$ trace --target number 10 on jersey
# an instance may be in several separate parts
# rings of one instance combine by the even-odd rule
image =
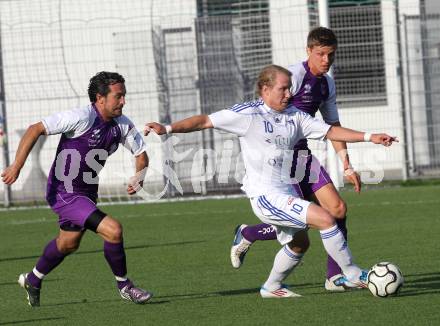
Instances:
[[[266,121],[263,121],[266,134],[267,133],[273,133],[273,126],[270,122]]]

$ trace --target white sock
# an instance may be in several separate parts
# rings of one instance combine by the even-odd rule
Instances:
[[[34,267],[33,271],[32,271],[34,275],[38,278],[42,280],[45,276],[45,275],[39,272],[36,268],[37,267]]]
[[[127,281],[127,277],[123,277],[115,276],[116,280],[116,281],[120,282],[124,282]]]
[[[273,267],[269,276],[269,277],[263,286],[266,290],[273,291],[278,290],[282,285],[282,281],[284,281],[287,277],[299,263],[304,255],[296,253],[289,248],[288,245],[284,245],[275,257]]]
[[[352,254],[342,233],[336,225],[324,230],[320,230],[321,237],[324,247],[327,252],[336,262],[340,267],[346,277],[350,280],[357,280],[361,273],[361,269],[356,265],[352,261]]]

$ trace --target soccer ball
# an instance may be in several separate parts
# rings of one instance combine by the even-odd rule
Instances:
[[[389,262],[380,262],[372,267],[368,273],[367,280],[368,287],[370,291],[374,296],[384,298],[393,295],[397,295],[400,289],[404,282],[404,278],[397,265]]]

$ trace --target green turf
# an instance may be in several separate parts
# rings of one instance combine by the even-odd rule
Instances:
[[[305,297],[288,300],[262,300],[258,292],[271,267],[274,255],[280,246],[274,241],[256,243],[251,249],[242,268],[236,271],[230,266],[229,251],[233,229],[237,223],[258,223],[257,218],[252,215],[248,201],[244,199],[213,200],[143,205],[108,206],[103,208],[123,223],[130,276],[140,285],[153,291],[155,296],[149,305],[139,306],[121,300],[116,291],[113,278],[101,252],[102,242],[95,234],[87,233],[80,249],[47,277],[43,288],[40,308],[32,309],[25,304],[24,291],[16,284],[17,274],[32,269],[45,244],[57,233],[56,217],[47,209],[2,212],[0,234],[0,325],[240,325],[438,325],[440,318],[440,262],[439,258],[440,210],[440,185],[407,187],[366,191],[360,195],[350,192],[342,193],[349,206],[349,242],[358,264],[367,267],[379,261],[392,261],[399,265],[405,277],[405,284],[398,298],[376,299],[366,290],[335,294],[326,292],[323,288],[326,258],[316,230],[310,232],[312,245],[302,264],[288,280],[288,284]]]

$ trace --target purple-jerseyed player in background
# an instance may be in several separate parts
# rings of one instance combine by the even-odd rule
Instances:
[[[98,209],[96,205],[98,189],[98,175],[105,163],[108,156],[116,151],[121,142],[135,156],[136,176],[130,180],[127,191],[131,195],[136,193],[142,183],[148,163],[148,158],[144,141],[130,120],[122,114],[126,93],[124,77],[115,72],[100,72],[90,79],[88,93],[91,104],[81,108],[52,115],[29,127],[20,141],[15,160],[2,174],[3,182],[10,185],[16,181],[28,155],[35,143],[41,135],[49,135],[62,134],[59,143],[55,159],[49,173],[46,198],[51,208],[59,217],[59,235],[48,243],[32,272],[20,274],[18,282],[26,291],[29,304],[33,306],[40,306],[40,291],[43,278],[60,264],[66,256],[78,249],[82,237],[87,229],[99,234],[104,240],[104,256],[115,276],[120,295],[124,299],[140,304],[146,303],[153,294],[135,286],[127,277],[126,257],[123,244],[122,226],[117,220]]]
[[[340,126],[339,118],[336,103],[335,81],[327,74],[334,60],[337,47],[337,40],[335,34],[329,29],[320,26],[310,31],[307,38],[307,60],[287,67],[292,74],[291,103],[300,110],[309,114],[314,117],[317,111],[320,111],[326,124]],[[333,184],[328,174],[308,148],[307,139],[302,139],[295,147],[292,174],[299,182],[295,189],[306,199],[315,202],[325,209],[336,218],[338,227],[347,239],[346,216],[346,205]],[[273,240],[277,238],[275,229],[270,224],[261,224],[249,226],[243,224],[237,226],[231,252],[231,262],[234,268],[240,267],[250,246],[257,240]],[[344,175],[354,186],[356,192],[360,192],[361,187],[359,175],[353,170],[350,164],[346,143],[339,141],[331,141],[334,148],[343,161],[344,169]],[[328,255],[327,266],[327,275],[325,283],[325,288],[330,291],[345,291],[344,280],[341,269],[332,258]]]

